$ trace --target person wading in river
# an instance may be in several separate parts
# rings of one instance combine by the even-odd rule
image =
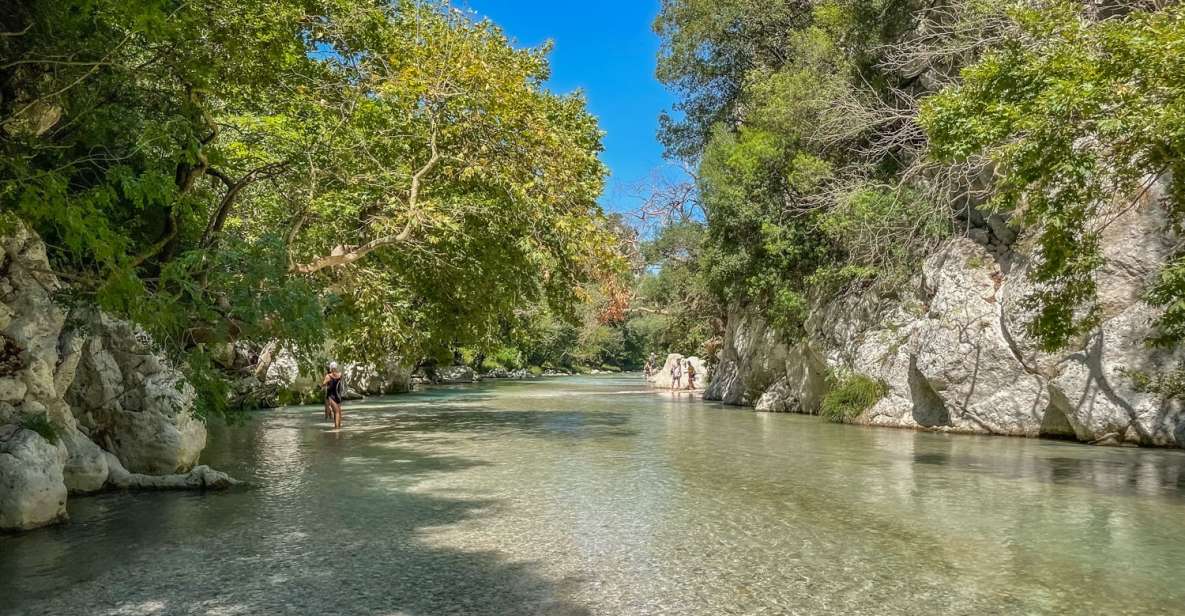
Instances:
[[[327,409],[332,415],[334,423],[336,429],[340,429],[342,421],[341,392],[341,385],[342,375],[336,362],[331,362],[329,366],[329,372],[324,378],[323,383],[326,393],[326,405]]]
[[[696,370],[692,362],[688,361],[686,370],[688,382],[687,389],[692,390],[696,389],[695,381],[696,377]]]
[[[333,417],[333,407],[331,406],[329,397],[327,391],[324,400],[324,416],[326,421],[332,421]],[[326,364],[323,380],[322,388],[325,390],[327,379],[329,379],[334,367],[335,363]]]
[[[681,388],[683,371],[682,364],[681,362],[676,361],[671,369],[671,389],[677,390]]]

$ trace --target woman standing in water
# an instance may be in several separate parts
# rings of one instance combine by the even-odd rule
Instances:
[[[328,394],[327,387],[327,380],[332,372],[334,363],[326,364],[323,378],[322,388],[327,390],[324,400],[324,417],[326,421],[332,421],[333,417],[333,411]]]
[[[332,413],[334,424],[336,429],[340,429],[342,421],[341,392],[341,385],[342,375],[336,362],[331,362],[329,366],[329,373],[324,377],[323,386],[326,391],[326,401],[327,411]]]

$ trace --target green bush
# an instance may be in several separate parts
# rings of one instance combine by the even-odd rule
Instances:
[[[479,354],[478,351],[472,348],[461,348],[456,351],[456,358],[453,360],[459,360],[460,364],[468,366],[477,367],[476,361]]]
[[[888,385],[882,381],[860,374],[851,374],[838,381],[825,397],[821,406],[820,414],[828,420],[838,423],[848,423],[873,406],[888,393]]]
[[[19,425],[23,428],[37,433],[52,444],[57,444],[59,439],[58,430],[56,426],[52,423],[46,415],[32,415],[24,417]]]
[[[501,347],[494,352],[491,357],[487,358],[487,361],[492,361],[500,367],[505,369],[514,370],[522,368],[524,363],[523,358],[523,354],[519,349],[512,347]]]

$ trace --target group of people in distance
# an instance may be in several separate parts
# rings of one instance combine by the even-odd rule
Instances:
[[[683,389],[692,390],[696,389],[696,380],[697,374],[695,366],[690,360],[681,360],[675,362],[670,369],[671,385],[670,389],[677,390]],[[654,374],[656,370],[653,356],[646,361],[644,368],[645,377],[648,379]],[[684,374],[687,376],[687,384],[684,388],[682,384]]]

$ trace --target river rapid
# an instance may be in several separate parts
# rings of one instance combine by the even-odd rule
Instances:
[[[1185,451],[1098,448],[1062,442],[936,434],[829,424],[813,417],[756,413],[647,389],[638,375],[505,382],[437,389],[347,405],[344,430],[334,432],[314,406],[255,413],[245,426],[213,426],[203,461],[252,484],[228,493],[108,494],[70,500],[71,524],[0,539],[0,614],[278,614],[473,615],[788,614],[812,615],[1185,614]]]

